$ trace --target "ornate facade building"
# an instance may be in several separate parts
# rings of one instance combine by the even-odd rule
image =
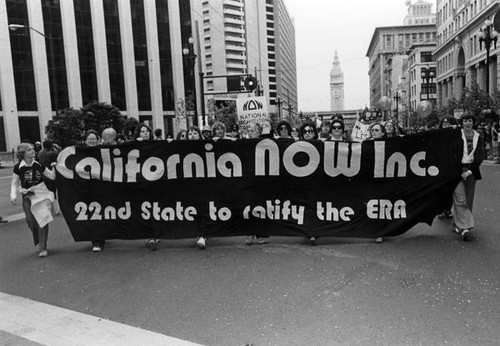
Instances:
[[[459,99],[463,93],[465,87],[470,87],[473,82],[477,83],[482,90],[487,90],[491,94],[499,85],[498,72],[498,48],[492,43],[487,64],[487,55],[485,44],[481,40],[483,33],[488,29],[492,34],[495,27],[499,30],[499,19],[497,14],[500,5],[498,1],[494,0],[437,0],[437,47],[434,52],[437,65],[437,99],[438,107],[445,106],[451,98]],[[487,29],[487,24],[492,25]]]

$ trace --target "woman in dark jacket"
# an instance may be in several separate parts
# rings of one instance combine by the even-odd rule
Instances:
[[[452,211],[454,219],[453,224],[455,232],[461,235],[463,241],[468,241],[472,239],[471,232],[474,227],[474,218],[472,212],[476,181],[482,179],[480,171],[480,166],[483,160],[482,139],[477,131],[472,128],[475,126],[476,118],[469,114],[464,114],[460,120],[460,124],[462,128],[463,151],[461,173],[462,179],[457,186],[453,194],[453,204]]]

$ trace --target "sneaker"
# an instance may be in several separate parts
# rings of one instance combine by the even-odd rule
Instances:
[[[256,237],[257,243],[260,244],[266,244],[267,242],[266,238],[262,238]]]
[[[255,236],[247,236],[246,240],[245,241],[246,244],[249,245],[253,244],[253,241]]]
[[[39,257],[42,258],[46,257],[48,256],[48,252],[47,250],[43,250],[39,252]]]
[[[7,223],[9,221],[0,216],[0,224],[5,223]]]
[[[146,248],[147,248],[152,251],[155,251],[157,248],[159,241],[159,239],[153,238],[151,239],[149,239],[146,244]]]
[[[315,246],[316,244],[317,238],[315,237],[310,237],[310,244],[311,246]]]
[[[467,229],[466,229],[461,232],[461,236],[463,241],[468,241],[472,240],[472,236],[469,230]]]
[[[94,247],[93,245],[92,251],[94,252],[98,252],[102,251],[102,250],[101,246],[97,245],[95,245]]]
[[[201,249],[205,249],[206,245],[206,238],[202,237],[199,237],[196,244],[197,244],[198,248]]]
[[[383,243],[383,238],[381,237],[377,237],[379,238],[376,238],[375,242],[378,243]]]

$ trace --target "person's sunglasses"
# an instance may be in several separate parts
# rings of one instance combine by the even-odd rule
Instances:
[[[314,130],[310,129],[305,129],[304,132],[307,133],[314,133]]]
[[[281,126],[283,127],[280,127],[280,130],[288,130],[285,126]]]

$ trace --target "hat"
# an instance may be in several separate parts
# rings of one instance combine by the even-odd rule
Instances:
[[[211,128],[207,125],[205,125],[204,127],[203,125],[202,132],[206,131],[211,132]]]

